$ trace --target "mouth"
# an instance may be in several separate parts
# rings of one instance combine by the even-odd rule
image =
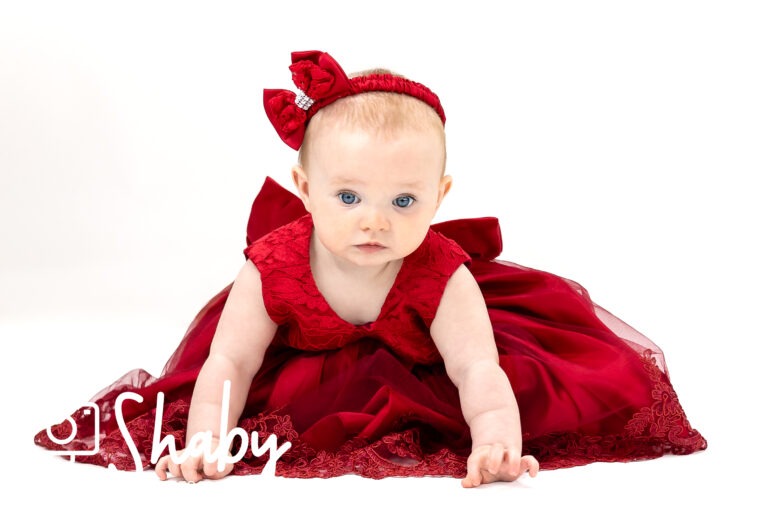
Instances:
[[[361,244],[356,245],[357,248],[364,251],[375,251],[384,249],[386,247],[382,244],[377,242],[371,242],[367,243]]]

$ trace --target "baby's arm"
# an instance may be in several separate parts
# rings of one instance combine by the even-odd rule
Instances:
[[[233,284],[224,307],[213,338],[210,353],[199,374],[192,397],[187,429],[187,443],[198,432],[212,431],[213,435],[213,448],[218,447],[222,400],[223,381],[231,380],[228,423],[228,431],[235,427],[245,404],[253,377],[261,366],[265,351],[275,335],[277,327],[267,314],[263,301],[260,274],[254,264],[248,259],[241,269]],[[165,480],[167,471],[190,482],[196,482],[206,477],[216,479],[227,475],[232,469],[231,464],[219,473],[215,462],[207,463],[199,456],[189,458],[179,466],[167,455],[158,461],[155,470],[160,479]]]
[[[431,335],[444,360],[447,373],[459,390],[462,412],[470,428],[472,439],[472,452],[468,460],[467,476],[462,482],[463,486],[470,487],[499,480],[512,481],[527,471],[534,477],[538,470],[538,462],[531,456],[521,457],[522,443],[518,406],[508,378],[500,366],[492,328],[483,296],[474,278],[463,264],[448,281],[431,328]]]

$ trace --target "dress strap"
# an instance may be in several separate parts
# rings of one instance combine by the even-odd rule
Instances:
[[[458,243],[442,234],[430,229],[422,245],[413,253],[406,258],[401,271],[402,276],[395,284],[404,288],[400,293],[404,303],[409,305],[408,309],[418,313],[428,328],[434,319],[444,290],[448,281],[458,268],[464,264],[471,264],[471,258]]]
[[[263,301],[268,314],[279,325],[293,316],[294,306],[307,301],[301,297],[303,290],[300,284],[311,283],[311,271],[308,264],[309,252],[309,239],[312,229],[311,215],[306,213],[296,220],[282,226],[261,237],[244,249],[244,254],[258,269],[261,275]]]

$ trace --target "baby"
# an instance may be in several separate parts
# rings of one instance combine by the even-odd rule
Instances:
[[[445,175],[446,157],[444,115],[438,99],[425,87],[384,70],[373,70],[351,78],[366,79],[367,84],[357,84],[350,93],[326,93],[319,97],[310,89],[285,103],[282,93],[267,91],[264,98],[268,114],[286,143],[300,149],[298,165],[292,168],[292,179],[313,225],[309,245],[309,261],[313,280],[325,300],[340,319],[360,328],[377,322],[406,258],[422,246],[437,211],[452,185],[451,176]],[[446,373],[458,390],[462,413],[471,432],[472,445],[462,486],[473,487],[496,481],[514,481],[526,472],[535,477],[540,467],[535,457],[523,455],[519,409],[508,377],[499,366],[499,358],[486,305],[479,286],[466,266],[458,264],[446,283],[428,332],[444,363]],[[199,432],[219,430],[223,382],[231,381],[228,422],[230,430],[238,424],[251,384],[279,327],[265,306],[262,276],[259,267],[249,258],[238,273],[225,304],[207,357],[194,387],[187,430],[187,440]],[[179,464],[168,455],[160,458],[154,469],[163,481],[169,473],[190,482],[224,477],[232,471],[231,463],[222,469],[197,453]],[[310,52],[315,61],[294,61],[294,78],[303,76],[316,86],[324,81],[314,63],[333,60],[328,55]],[[292,105],[306,112],[306,124]],[[214,434],[212,448],[221,440]]]

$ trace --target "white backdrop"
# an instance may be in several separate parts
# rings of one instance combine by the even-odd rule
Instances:
[[[26,517],[52,520],[70,512],[86,523],[105,514],[131,524],[142,518],[193,520],[340,519],[344,523],[363,515],[401,521],[409,515],[427,519],[577,522],[641,524],[671,516],[680,519],[766,518],[755,506],[756,490],[745,478],[766,468],[760,441],[764,436],[760,361],[765,355],[765,191],[760,187],[767,175],[768,18],[763,2],[652,1],[502,2],[479,0],[450,7],[448,2],[144,2],[0,2],[0,346],[6,359],[2,396],[5,450],[11,461],[11,496],[47,494],[50,505],[31,511],[10,500]],[[33,447],[33,433],[60,419],[122,373],[139,366],[157,375],[199,308],[233,278],[240,267],[249,207],[266,174],[287,186],[295,153],[278,139],[261,109],[262,88],[293,88],[288,70],[291,50],[328,50],[348,72],[383,65],[426,84],[439,94],[447,113],[448,169],[456,183],[435,221],[472,216],[498,216],[506,242],[502,258],[572,278],[587,287],[593,299],[664,348],[674,385],[691,422],[710,442],[709,450],[695,456],[544,472],[537,478],[465,492],[456,480],[434,478],[374,481],[353,477],[306,481],[235,478],[193,486],[159,482],[149,473],[138,476],[62,462]],[[350,513],[352,500],[362,504],[366,512]]]

